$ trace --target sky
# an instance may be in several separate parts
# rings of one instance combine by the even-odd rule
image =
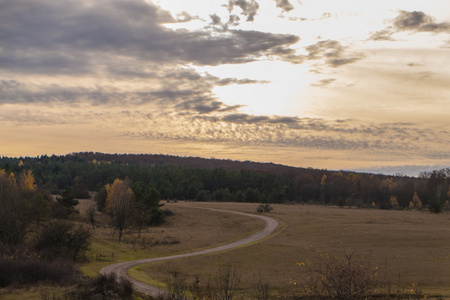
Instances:
[[[201,0],[0,0],[0,156],[62,155],[82,151],[113,153],[146,153],[279,163],[292,166],[395,174],[418,175],[419,172],[450,167],[450,1],[446,0]]]

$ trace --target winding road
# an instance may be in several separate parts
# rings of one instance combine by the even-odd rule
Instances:
[[[238,212],[215,209],[209,209],[211,210],[242,215],[260,219],[265,222],[265,226],[263,230],[255,233],[243,239],[224,245],[216,247],[193,252],[169,256],[131,261],[117,263],[107,266],[100,270],[100,274],[106,274],[115,273],[119,277],[123,277],[131,281],[135,290],[154,297],[166,293],[165,291],[137,280],[131,277],[127,274],[127,270],[141,264],[145,264],[160,261],[176,259],[189,257],[217,252],[245,245],[261,239],[272,233],[278,227],[278,222],[271,218],[264,216]]]

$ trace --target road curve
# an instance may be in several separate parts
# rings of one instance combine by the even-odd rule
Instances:
[[[127,274],[127,270],[138,265],[143,264],[160,261],[167,260],[189,257],[221,251],[245,245],[261,239],[272,233],[278,225],[277,221],[271,218],[264,216],[238,212],[215,209],[210,210],[242,215],[260,219],[265,222],[265,226],[263,230],[255,233],[243,239],[224,245],[216,247],[193,252],[169,256],[137,260],[133,261],[122,262],[106,266],[100,270],[100,274],[106,274],[115,273],[119,277],[125,278],[131,281],[135,290],[154,297],[166,293],[165,291],[137,280],[131,277]]]

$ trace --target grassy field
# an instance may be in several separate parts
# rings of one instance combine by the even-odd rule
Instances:
[[[98,214],[99,223],[94,231],[94,238],[91,252],[89,254],[89,263],[84,264],[81,268],[84,273],[90,276],[96,276],[102,267],[115,262],[171,255],[183,253],[221,245],[244,237],[258,230],[264,226],[263,221],[242,216],[194,208],[187,206],[166,203],[164,207],[173,211],[175,215],[166,218],[167,222],[163,226],[153,227],[143,230],[139,239],[136,230],[126,230],[121,243],[117,243],[117,235],[113,228],[106,225],[108,221],[106,216]],[[83,219],[84,210],[91,202],[87,200],[81,200],[78,208],[81,213],[80,218]],[[257,206],[253,205],[255,211]]]
[[[266,215],[279,221],[280,226],[271,236],[251,245],[214,254],[139,266],[129,272],[134,277],[153,284],[160,284],[166,281],[170,272],[177,272],[186,278],[188,284],[192,283],[197,275],[201,285],[212,282],[221,265],[234,264],[241,274],[241,287],[235,299],[250,299],[252,293],[251,284],[257,273],[269,281],[272,297],[281,298],[294,291],[301,292],[291,281],[300,282],[304,274],[297,264],[309,260],[314,264],[318,253],[313,250],[319,249],[324,253],[340,256],[344,253],[354,252],[370,261],[371,266],[379,268],[378,280],[392,283],[392,291],[399,287],[406,295],[414,283],[424,294],[444,296],[450,300],[450,215],[416,211],[392,211],[314,206],[310,205],[273,205],[274,210]],[[251,213],[256,213],[257,204],[236,203],[166,202],[164,207],[174,212],[173,216],[168,217],[165,225],[144,230],[139,240],[136,230],[125,232],[122,243],[118,243],[115,231],[106,224],[110,221],[107,216],[98,213],[92,249],[88,255],[89,261],[80,267],[86,275],[95,276],[102,267],[115,262],[183,253],[211,247],[237,240],[262,228],[262,221],[244,216],[211,211],[199,208],[214,208]],[[78,208],[81,213],[75,220],[84,222],[86,208],[92,204],[93,200],[81,200]],[[21,299],[38,299],[43,290],[21,290]],[[4,299],[19,299],[5,293]],[[44,287],[44,294],[49,289]]]
[[[132,273],[145,272],[146,276],[164,283],[169,273],[175,271],[185,275],[189,284],[197,275],[203,283],[211,280],[221,264],[234,263],[242,274],[242,285],[241,298],[247,298],[254,275],[260,273],[268,279],[275,295],[281,296],[293,287],[289,280],[301,281],[302,271],[295,263],[310,260],[314,263],[315,252],[310,249],[319,249],[324,253],[335,255],[354,252],[370,261],[373,267],[380,267],[379,280],[391,282],[393,291],[398,287],[405,292],[411,289],[413,283],[425,294],[450,296],[450,214],[433,214],[417,211],[389,211],[370,209],[357,209],[299,205],[274,205],[274,210],[268,215],[278,220],[282,224],[273,236],[255,244],[221,253],[175,261],[162,262],[140,267]],[[188,214],[194,217],[205,212],[195,207],[207,207],[249,212],[255,212],[256,204],[214,203],[180,203],[167,205],[172,211],[193,209],[196,213]],[[213,229],[209,226],[197,228],[197,235],[206,237],[211,235]],[[230,229],[219,227],[213,235],[220,235]],[[177,219],[173,219],[173,226],[177,225]]]

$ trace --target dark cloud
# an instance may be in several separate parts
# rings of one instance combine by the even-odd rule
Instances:
[[[450,23],[434,23],[433,18],[420,11],[415,11],[411,12],[400,10],[399,14],[393,23],[395,27],[399,30],[412,30],[430,32],[436,32],[445,31],[450,28]]]
[[[184,107],[187,109],[206,111],[204,107],[216,107],[210,103],[215,102],[215,98],[212,94],[212,88],[216,81],[221,81],[217,78],[208,76],[202,77],[199,75],[188,71],[180,70],[179,73],[174,72],[159,75],[155,82],[155,87],[150,86],[146,88],[133,90],[133,89],[122,90],[113,86],[103,86],[89,87],[77,85],[64,85],[52,83],[48,84],[26,83],[15,80],[0,80],[0,104],[13,103],[64,103],[70,105],[81,103],[96,105],[106,104],[111,105],[140,105],[148,103],[152,103],[164,106]]]
[[[414,11],[410,12],[408,11],[400,10],[398,15],[395,19],[391,20],[393,25],[383,30],[378,31],[372,34],[369,38],[369,40],[378,41],[396,41],[392,36],[397,32],[404,31],[427,32],[433,32],[437,33],[442,32],[450,32],[450,23],[442,22],[444,23],[436,23],[432,17],[428,15],[421,11]]]
[[[290,0],[274,0],[276,1],[276,5],[277,7],[282,9],[283,11],[288,12],[294,9],[294,6],[288,1]]]
[[[223,105],[221,102],[216,101],[212,101],[212,102],[205,104],[201,103],[203,104],[194,105],[192,109],[193,109],[199,113],[209,113],[221,109]]]
[[[337,58],[329,59],[327,60],[327,64],[333,67],[337,67],[348,64],[353,63],[361,59],[361,57],[352,57],[350,58]]]
[[[394,21],[394,23],[395,27],[401,29],[405,30],[412,29],[416,29],[423,25],[432,22],[431,18],[424,13],[419,11],[415,11],[411,12],[401,10],[399,15]]]
[[[305,48],[308,52],[307,59],[310,60],[325,59],[326,63],[327,64],[332,67],[338,67],[343,65],[353,63],[363,58],[361,54],[352,53],[348,54],[347,51],[347,47],[342,46],[340,42],[333,40],[326,40],[324,41],[320,41],[315,44],[308,46]]]
[[[48,103],[55,102],[78,103],[85,101],[87,101],[95,105],[102,103],[119,101],[125,95],[113,89],[107,90],[104,88],[100,88],[71,87],[54,84],[48,85],[35,85],[27,84],[13,80],[0,80],[0,89],[1,93],[0,98],[0,104],[11,103]],[[131,95],[128,95],[128,100]]]
[[[343,46],[338,41],[334,40],[327,40],[323,41],[320,41],[315,44],[306,47],[306,49],[309,53],[307,57],[307,58],[311,60],[314,59],[318,59],[322,57],[323,55],[329,57],[336,57],[341,54],[343,50]]]
[[[194,18],[186,14],[177,19],[157,7],[142,0],[130,1],[123,0],[107,1],[68,0],[63,2],[48,0],[17,0],[0,2],[0,35],[2,42],[2,50],[0,54],[0,68],[12,72],[46,74],[96,74],[109,68],[113,70],[119,59],[128,59],[132,63],[139,65],[152,62],[168,64],[191,63],[202,65],[216,65],[224,63],[239,63],[251,61],[268,54],[275,55],[274,48],[287,48],[298,40],[296,36],[247,31],[228,31],[220,35],[206,31],[191,32],[184,30],[169,30],[162,24],[185,21]],[[249,19],[258,8],[253,1],[238,1],[234,4],[244,8]],[[219,21],[214,17],[215,22]]]
[[[212,14],[214,15],[210,15],[211,21],[212,21],[212,25],[220,25],[221,23],[221,18],[216,14]]]
[[[226,26],[230,25],[231,26],[238,26],[240,23],[240,18],[239,16],[234,14],[230,14],[229,17],[228,21],[226,25]]]
[[[257,13],[259,8],[259,4],[254,0],[229,0],[227,5],[226,6],[231,14],[235,6],[239,7],[242,11],[242,13],[241,14],[247,17],[246,21],[254,21],[254,18]]]

